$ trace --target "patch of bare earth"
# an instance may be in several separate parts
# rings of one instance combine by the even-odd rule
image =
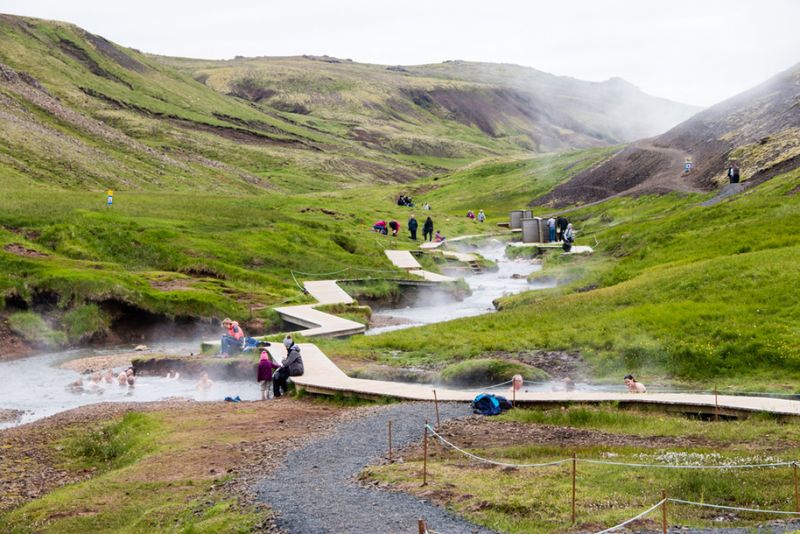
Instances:
[[[75,371],[82,374],[86,374],[103,370],[130,366],[133,359],[143,357],[143,352],[132,352],[130,353],[116,354],[112,355],[81,358],[66,361],[60,364],[61,368]]]
[[[5,409],[0,409],[0,423],[3,423],[17,420],[23,413],[17,410]]]
[[[11,243],[13,244],[8,244],[3,247],[3,250],[12,254],[25,257],[47,257],[47,254],[22,246],[24,245],[17,244]]]
[[[100,426],[129,412],[149,412],[162,416],[168,430],[163,451],[147,457],[119,473],[120,481],[138,481],[151,482],[185,480],[215,480],[229,475],[231,479],[217,486],[222,498],[236,498],[240,504],[255,505],[253,490],[255,482],[273,472],[287,452],[315,436],[330,431],[347,412],[340,408],[286,398],[264,402],[214,403],[176,400],[152,403],[109,403],[86,406],[29,424],[0,431],[0,510],[12,509],[64,485],[90,478],[96,473],[92,470],[74,471],[64,468],[61,454],[55,446],[60,439],[76,430]]]
[[[189,279],[175,279],[171,280],[154,280],[150,281],[150,286],[161,291],[179,291],[190,290],[193,280]]]
[[[4,318],[0,317],[0,361],[13,359],[23,357],[31,354],[33,350],[31,346],[25,342],[22,338],[11,330],[7,322]]]

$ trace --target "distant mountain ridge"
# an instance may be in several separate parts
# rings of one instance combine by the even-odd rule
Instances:
[[[174,58],[156,58],[180,69],[219,91],[266,105],[337,120],[354,122],[370,136],[384,137],[390,128],[403,135],[404,125],[433,126],[440,121],[453,121],[476,128],[491,138],[507,140],[520,149],[541,152],[622,143],[663,132],[701,109],[648,95],[618,77],[604,82],[589,82],[550,74],[516,65],[453,61],[430,65],[392,66],[361,64],[324,56],[238,58],[227,61],[211,61]]]
[[[0,14],[0,174],[6,183],[39,183],[71,188],[206,190],[249,193],[267,189],[288,192],[319,191],[360,184],[403,182],[457,168],[481,159],[609,145],[631,140],[655,125],[663,129],[697,110],[650,96],[619,80],[597,83],[578,81],[516,66],[458,62],[412,67],[364,65],[327,57],[262,58],[221,61],[188,60],[141,54],[67,23]]]
[[[535,200],[533,204],[551,204],[556,206],[597,201],[617,194],[680,191],[710,191],[728,180],[726,174],[727,166],[734,162],[739,165],[741,178],[746,185],[754,185],[781,173],[800,167],[800,63],[757,86],[703,111],[659,136],[634,143],[600,165],[580,173],[548,194]],[[693,167],[690,173],[683,174],[684,158],[691,158]]]

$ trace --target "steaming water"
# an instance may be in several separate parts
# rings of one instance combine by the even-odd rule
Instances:
[[[48,354],[4,362],[0,362],[0,409],[18,410],[24,414],[16,421],[0,422],[0,429],[46,417],[63,411],[98,402],[143,402],[177,398],[212,401],[238,396],[243,400],[255,400],[260,398],[260,389],[256,381],[217,381],[210,390],[198,391],[194,379],[169,380],[161,377],[137,377],[135,387],[131,389],[115,384],[105,384],[99,393],[72,393],[65,387],[80,376],[77,372],[59,367],[64,361],[93,356],[109,355],[130,350],[82,350]],[[461,302],[438,291],[421,292],[415,304],[402,309],[377,310],[377,313],[410,322],[407,324],[371,329],[369,334],[494,312],[492,301],[499,297],[533,289],[552,288],[552,284],[529,284],[526,279],[528,274],[541,269],[541,265],[527,260],[509,260],[504,257],[504,245],[497,242],[479,249],[478,253],[498,263],[499,271],[464,276],[473,293]],[[174,345],[156,347],[159,353],[185,354],[196,349],[196,345]],[[560,387],[559,382],[525,386],[546,391]],[[575,384],[583,389],[592,389],[588,384]],[[514,274],[521,275],[519,279],[511,278]]]
[[[261,397],[259,386],[255,381],[249,382],[231,381],[217,382],[208,390],[200,391],[195,388],[197,379],[168,380],[160,377],[137,377],[135,387],[131,389],[117,385],[116,380],[111,384],[105,384],[100,393],[72,393],[66,389],[66,385],[74,381],[80,376],[77,372],[59,367],[65,361],[92,356],[114,354],[112,350],[98,351],[85,350],[48,354],[0,363],[0,408],[18,410],[24,413],[18,421],[0,422],[0,429],[46,417],[69,409],[100,402],[142,402],[163,400],[169,398],[182,398],[198,400],[222,400],[227,396],[239,396],[243,400],[255,400]],[[196,349],[196,345],[182,347],[172,346],[158,352],[172,352],[184,354]],[[117,373],[125,368],[116,368]]]
[[[497,298],[530,290],[554,287],[553,283],[543,283],[529,284],[526,279],[528,274],[542,269],[541,264],[525,259],[510,260],[504,257],[504,244],[497,242],[477,250],[481,255],[497,263],[499,271],[465,275],[464,279],[471,289],[472,294],[460,302],[451,296],[439,291],[422,292],[414,303],[402,309],[376,309],[375,314],[401,320],[403,324],[372,328],[367,331],[366,335],[373,335],[385,332],[494,312],[493,301]],[[522,275],[520,279],[511,278],[515,275]]]

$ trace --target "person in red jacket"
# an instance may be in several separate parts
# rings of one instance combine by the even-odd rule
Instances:
[[[221,355],[224,357],[240,352],[242,348],[242,341],[244,337],[244,334],[241,328],[236,321],[232,321],[230,318],[226,318],[222,321],[222,325],[225,331],[221,339]]]
[[[260,361],[257,370],[257,380],[261,385],[261,396],[262,400],[266,400],[270,398],[270,388],[272,384],[273,372],[281,367],[273,362],[267,350],[265,349],[261,351]]]

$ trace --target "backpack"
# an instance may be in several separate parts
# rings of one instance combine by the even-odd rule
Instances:
[[[475,397],[471,405],[474,414],[478,414],[487,416],[498,415],[501,413],[500,403],[497,398],[493,395],[482,393]]]
[[[499,396],[491,395],[498,401],[501,411],[505,411],[513,408],[513,407],[510,401],[506,398],[502,396],[497,395]]]

